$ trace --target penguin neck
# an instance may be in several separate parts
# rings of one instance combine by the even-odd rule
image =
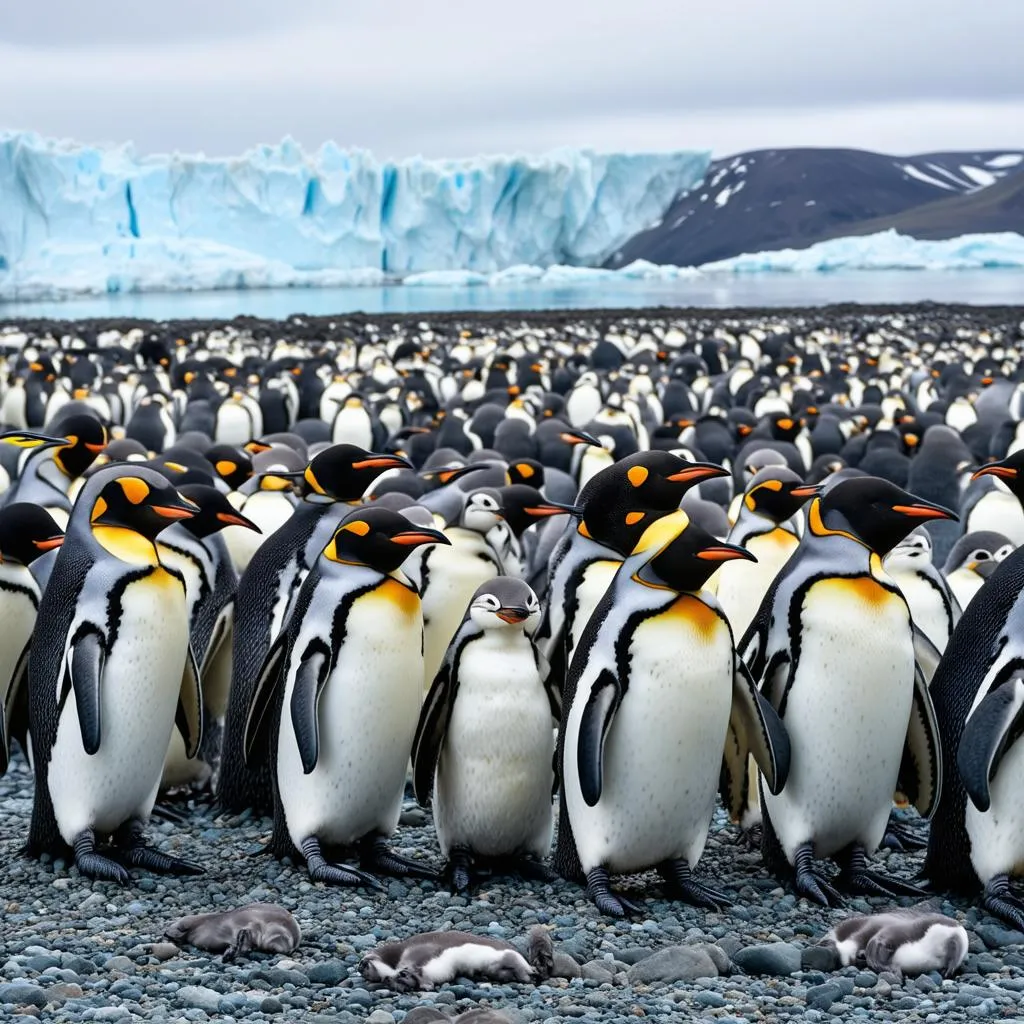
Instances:
[[[93,536],[105,551],[124,562],[135,565],[158,566],[160,562],[155,542],[135,531],[125,527],[102,525],[93,525],[92,530]]]

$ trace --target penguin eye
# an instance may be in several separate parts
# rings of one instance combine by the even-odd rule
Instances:
[[[994,556],[997,561],[1002,561],[1016,550],[1013,545],[1005,545],[996,551]]]
[[[978,550],[972,553],[971,558],[972,561],[984,561],[988,560],[992,557],[991,553],[985,550]]]

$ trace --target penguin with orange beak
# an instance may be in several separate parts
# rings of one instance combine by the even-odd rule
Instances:
[[[172,728],[178,723],[191,756],[199,747],[204,723],[198,675],[189,642],[189,623],[184,580],[179,572],[162,562],[156,539],[167,527],[197,515],[198,506],[185,498],[161,475],[149,469],[110,465],[88,479],[76,504],[40,604],[29,655],[28,694],[36,789],[27,851],[35,855],[65,856],[69,848],[82,875],[127,884],[130,866],[177,874],[197,873],[195,866],[147,846],[144,833],[155,800]]]

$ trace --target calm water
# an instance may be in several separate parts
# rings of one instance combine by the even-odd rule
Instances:
[[[599,281],[551,286],[534,283],[510,287],[409,287],[397,286],[112,295],[62,302],[0,303],[0,320],[47,317],[65,319],[106,318],[146,318],[159,320],[192,318],[229,319],[240,314],[280,320],[293,314],[326,315],[353,313],[392,314],[454,310],[571,309],[664,306],[721,308],[751,306],[809,306],[839,303],[891,304],[930,301],[979,305],[1024,305],[1024,270],[964,271],[853,271],[799,275],[792,274],[720,275],[669,282],[626,280]]]

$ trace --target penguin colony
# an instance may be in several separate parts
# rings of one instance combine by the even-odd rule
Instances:
[[[200,869],[146,843],[149,817],[181,791],[208,796],[226,811],[265,814],[271,851],[303,861],[312,881],[380,889],[380,874],[437,878],[435,865],[391,850],[408,787],[433,816],[444,873],[454,890],[467,894],[483,872],[545,878],[550,869],[581,884],[602,914],[625,917],[640,908],[615,889],[615,876],[656,871],[667,896],[704,908],[727,907],[730,897],[700,878],[700,861],[717,801],[763,856],[765,868],[802,896],[835,907],[849,894],[910,898],[932,888],[975,895],[989,912],[1024,928],[1024,904],[1014,882],[1024,869],[1024,323],[1012,315],[971,321],[909,313],[814,316],[529,318],[466,329],[454,318],[381,325],[365,320],[107,329],[5,328],[0,393],[0,600],[6,629],[0,655],[0,767],[22,749],[35,775],[28,854],[72,857],[82,875],[129,884],[131,868],[188,875]],[[879,846],[923,847],[910,807],[931,824],[921,878],[892,878],[871,865]]]

